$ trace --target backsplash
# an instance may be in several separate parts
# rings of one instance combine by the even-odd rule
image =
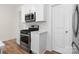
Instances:
[[[32,25],[39,25],[39,30],[46,30],[47,28],[47,24],[46,23],[48,22],[33,22],[31,23],[23,23],[21,27],[21,29],[27,29]]]

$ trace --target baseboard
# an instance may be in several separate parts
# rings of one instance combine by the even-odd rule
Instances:
[[[58,48],[52,49],[55,51],[59,52],[63,54],[72,54],[72,47],[67,47],[63,48]]]
[[[9,38],[11,39],[2,40],[4,41],[15,40],[17,39],[15,38]]]

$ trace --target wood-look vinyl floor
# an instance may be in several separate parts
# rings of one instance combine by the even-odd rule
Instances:
[[[4,52],[4,54],[30,54],[30,53],[21,48],[18,44],[17,44],[15,39],[11,40],[9,40],[4,42],[5,44],[5,46],[3,50]],[[59,52],[53,51],[47,51],[43,54],[61,54]]]
[[[6,54],[30,54],[24,50],[17,44],[15,39],[11,40],[9,40],[4,42],[6,46],[5,47],[3,50]]]

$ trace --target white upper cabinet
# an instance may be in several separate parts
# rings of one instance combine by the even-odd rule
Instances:
[[[35,8],[36,16],[36,21],[45,21],[44,18],[44,5],[42,4],[37,4],[36,6],[35,4]]]
[[[36,22],[41,21],[45,21],[44,16],[44,11],[45,9],[43,4],[24,4],[26,5],[22,5],[20,8],[21,14],[21,22],[25,23],[25,14],[32,13],[32,12],[36,12]]]
[[[20,9],[21,11],[21,22],[25,23],[25,14],[26,14],[30,13],[31,5],[22,5]]]

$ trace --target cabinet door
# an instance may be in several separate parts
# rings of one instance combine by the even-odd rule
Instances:
[[[22,16],[21,20],[24,24],[25,22],[25,14],[29,14],[31,12],[31,8],[33,6],[30,4],[26,4],[21,6],[21,10],[22,14],[21,12],[22,15],[21,18]]]
[[[36,32],[32,32],[31,35],[31,50],[35,53],[39,53],[39,36]]]
[[[21,22],[24,23],[25,21],[25,16],[24,18],[25,14],[25,9],[23,5],[22,4],[20,11],[21,9]]]
[[[35,5],[36,17],[36,21],[44,21],[44,5],[42,4],[37,4]]]
[[[43,32],[45,33],[40,33],[39,36],[39,53],[41,54],[45,52],[46,50],[46,46],[47,36],[47,32]]]

